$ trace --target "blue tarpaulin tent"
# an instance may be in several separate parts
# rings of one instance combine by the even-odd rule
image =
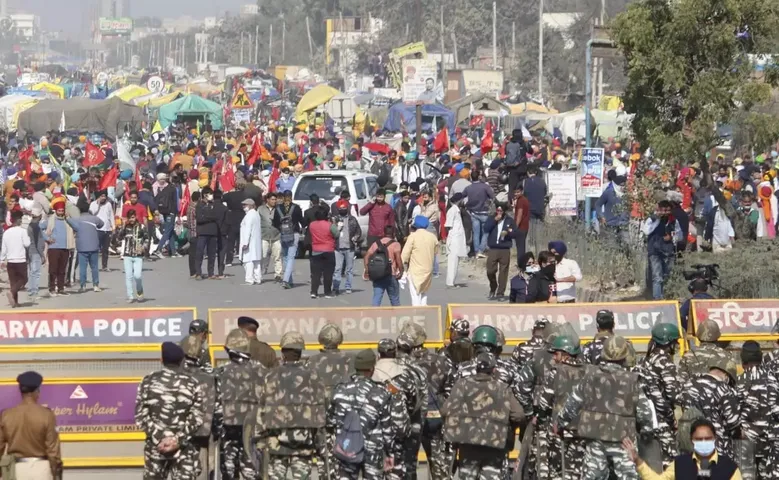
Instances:
[[[408,133],[416,133],[416,106],[397,102],[389,108],[389,113],[382,129],[393,132],[398,132],[405,129]],[[452,129],[455,127],[455,116],[453,112],[440,104],[426,104],[422,106],[422,127],[423,131],[432,130],[437,131],[445,125]]]

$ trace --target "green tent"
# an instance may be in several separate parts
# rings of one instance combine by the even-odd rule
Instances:
[[[219,104],[205,99],[196,95],[188,95],[161,107],[159,110],[159,122],[164,129],[177,120],[177,116],[203,116],[210,120],[213,128],[216,130],[222,129],[223,125],[223,107]]]

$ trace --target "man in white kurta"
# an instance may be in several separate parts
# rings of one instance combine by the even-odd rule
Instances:
[[[255,203],[253,199],[247,199],[242,202],[245,214],[240,227],[240,259],[243,264],[245,271],[245,285],[259,285],[261,282],[262,271],[261,267],[262,251],[262,244],[260,218],[259,214],[255,208]]]
[[[468,256],[468,249],[465,230],[462,221],[461,212],[460,208],[464,202],[464,196],[460,193],[456,193],[450,198],[451,206],[446,214],[446,220],[445,227],[448,232],[446,243],[447,247],[447,263],[446,284],[447,288],[455,288],[457,272],[459,267],[459,258]]]

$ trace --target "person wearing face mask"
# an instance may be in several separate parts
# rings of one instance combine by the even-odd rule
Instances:
[[[487,275],[490,285],[488,299],[493,300],[503,301],[508,277],[508,272],[515,233],[517,228],[512,219],[504,214],[506,206],[499,204],[496,208],[495,216],[488,219],[484,226],[484,233],[487,237],[487,245],[489,249],[487,253]]]
[[[149,246],[149,236],[142,224],[138,221],[135,211],[131,210],[128,214],[126,222],[119,233],[119,238],[123,238],[123,249],[122,254],[124,265],[127,299],[128,303],[132,303],[136,301],[143,301],[143,288],[142,279],[143,259]]]
[[[664,285],[668,278],[675,262],[676,244],[682,235],[682,230],[678,222],[672,214],[672,204],[666,200],[658,202],[655,214],[648,218],[642,226],[642,233],[647,236],[647,247],[648,263],[652,281],[652,295],[654,300],[662,300],[664,293]]]
[[[254,200],[246,198],[242,202],[243,210],[245,214],[240,225],[240,236],[239,241],[240,249],[239,256],[245,271],[245,285],[257,285],[261,284],[262,276],[262,237],[260,216],[256,209]]]
[[[641,385],[647,397],[653,404],[657,420],[657,426],[654,431],[655,438],[659,441],[662,452],[662,460],[664,467],[670,464],[678,452],[676,431],[677,425],[675,414],[675,410],[681,390],[677,367],[674,362],[674,355],[678,347],[680,336],[678,328],[675,324],[667,323],[658,323],[652,328],[651,338],[646,355],[637,368]]]
[[[638,473],[641,480],[690,480],[710,478],[714,480],[742,480],[742,475],[738,466],[731,457],[716,448],[716,440],[717,430],[713,423],[707,419],[702,418],[692,422],[690,437],[694,451],[676,457],[671,465],[662,473],[657,473],[640,457],[635,443],[627,437],[623,442],[623,447],[637,468]]]
[[[533,269],[528,285],[526,303],[557,303],[557,287],[555,277],[555,271],[556,265],[554,255],[550,252],[544,251],[539,253],[537,260],[538,270]]]
[[[533,274],[539,271],[539,268],[535,261],[535,255],[531,252],[526,252],[519,258],[518,265],[519,270],[516,276],[511,279],[509,301],[511,303],[527,303],[529,282]]]
[[[214,196],[211,187],[206,187],[201,190],[202,195],[202,199],[196,208],[197,235],[198,241],[196,253],[195,270],[197,279],[212,278],[214,275],[214,269],[217,253],[217,241],[219,233],[217,213],[214,208]],[[202,276],[202,263],[207,251],[208,261],[208,277]]]
[[[557,283],[557,294],[558,303],[574,303],[576,300],[576,282],[581,281],[583,277],[578,262],[564,257],[567,252],[567,247],[565,243],[561,241],[553,241],[548,243],[548,249],[555,257],[556,262],[555,275]]]
[[[694,409],[701,413],[703,417],[711,421],[716,430],[716,445],[719,452],[733,457],[733,438],[741,435],[739,430],[741,422],[739,398],[734,387],[737,375],[735,362],[729,357],[714,358],[710,363],[708,373],[697,377],[688,382],[681,391],[679,403],[684,410]]]
[[[292,176],[289,167],[285,166],[281,171],[279,178],[276,181],[276,192],[283,192],[287,190],[291,191],[294,185],[296,178]]]
[[[376,191],[374,199],[360,209],[360,215],[368,215],[369,223],[367,237],[367,244],[371,245],[383,237],[385,226],[394,226],[395,217],[393,209],[385,201],[386,192],[382,187]]]
[[[409,234],[410,216],[411,212],[409,208],[410,204],[410,193],[406,190],[401,190],[394,208],[395,220],[395,235],[397,240],[402,246]]]
[[[54,198],[51,203],[54,212],[40,223],[40,229],[44,240],[48,246],[47,255],[49,267],[49,296],[54,297],[61,295],[69,295],[65,290],[65,279],[70,250],[75,249],[75,235],[72,228],[66,223],[66,199],[60,196]]]

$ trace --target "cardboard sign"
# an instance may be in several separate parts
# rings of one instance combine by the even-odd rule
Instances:
[[[430,306],[426,307],[382,307],[317,309],[313,308],[246,309],[209,309],[209,322],[212,333],[209,341],[210,345],[223,345],[228,333],[237,326],[237,317],[246,316],[256,319],[259,324],[257,338],[272,345],[278,345],[283,334],[289,331],[301,332],[308,346],[317,346],[319,332],[325,324],[331,323],[339,326],[343,333],[345,344],[373,344],[384,338],[396,338],[406,322],[414,322],[425,328],[427,335],[427,344],[434,345],[443,342],[443,334],[440,307]]]
[[[697,325],[706,320],[713,320],[719,325],[723,340],[727,337],[733,338],[778,335],[774,328],[779,320],[779,299],[752,299],[748,300],[738,299],[707,299],[703,300],[692,300],[691,310],[694,316],[694,323],[697,332]]]
[[[238,85],[233,95],[231,103],[231,109],[254,109],[254,104],[242,85]]]
[[[590,340],[597,332],[596,315],[599,310],[611,310],[615,317],[615,333],[624,337],[635,338],[646,338],[651,336],[651,331],[655,324],[664,322],[679,325],[678,302],[665,301],[653,302],[643,302],[594,303],[554,304],[525,304],[521,305],[501,304],[485,304],[479,305],[463,304],[449,304],[449,319],[462,318],[468,320],[472,331],[478,325],[490,325],[503,331],[507,341],[524,341],[532,337],[533,326],[536,321],[543,318],[556,323],[569,322],[582,340]]]
[[[52,410],[56,416],[58,431],[62,433],[134,433],[139,431],[135,423],[135,412],[136,398],[139,381],[134,379],[118,381],[83,380],[80,381],[58,380],[53,383],[45,382],[41,387],[40,404]],[[0,385],[0,411],[13,407],[21,401],[21,395],[17,383]]]
[[[165,341],[180,341],[187,333],[190,322],[195,318],[195,308],[129,308],[123,309],[45,310],[12,310],[0,311],[0,348],[25,346],[48,347],[129,344],[152,344],[158,346]]]
[[[546,182],[548,186],[548,191],[552,193],[547,207],[549,216],[576,216],[578,212],[577,193],[577,175],[575,171],[546,171]]]

